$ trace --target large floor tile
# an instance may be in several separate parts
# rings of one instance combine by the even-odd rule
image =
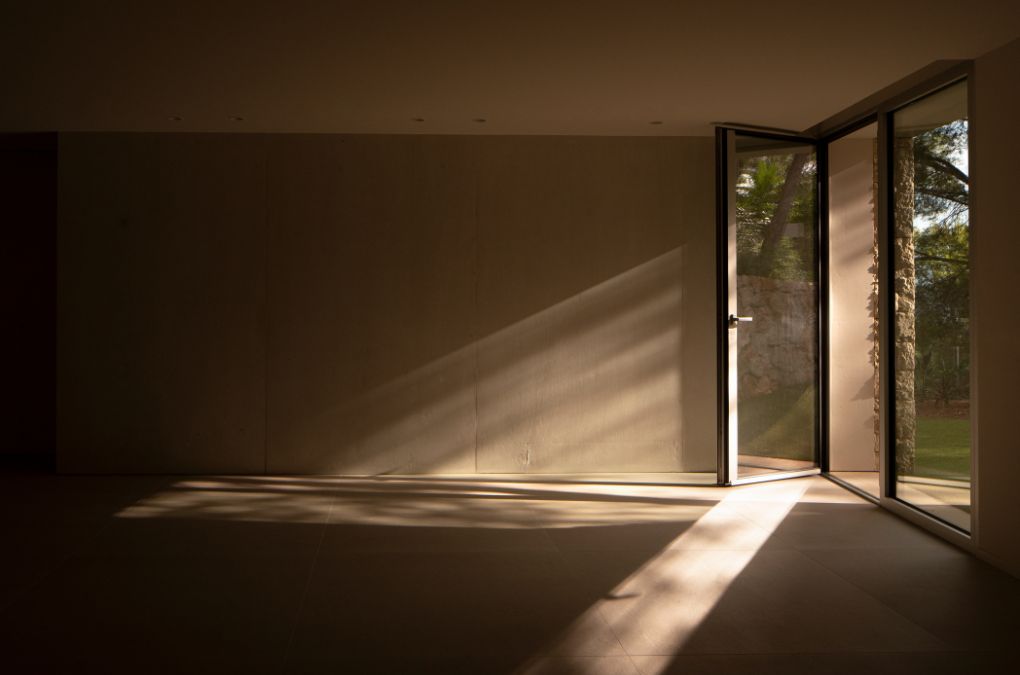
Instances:
[[[86,550],[95,555],[129,555],[149,557],[172,556],[226,556],[240,560],[270,556],[303,557],[310,562],[316,554],[322,538],[325,524],[263,522],[221,521],[206,519],[173,519],[167,518],[133,519],[116,519],[94,537]]]
[[[763,549],[752,558],[723,592],[717,603],[683,648],[690,652],[730,652],[735,653],[786,652],[920,651],[945,649],[945,645],[934,636],[852,584],[847,582],[799,552]]]
[[[678,673],[912,673],[1009,672],[1003,662],[1020,630],[1020,582],[821,478],[728,489],[606,482],[433,478],[191,477],[0,475],[0,648],[15,673],[482,673],[649,674]]]
[[[490,552],[509,551],[554,551],[553,546],[545,532],[539,529],[465,527],[392,526],[368,526],[331,524],[325,527],[321,550],[323,556],[358,552],[421,553]]]
[[[797,551],[765,550],[739,557],[731,551],[696,550],[670,551],[657,556],[615,589],[599,608],[629,654],[724,653],[926,650],[945,648],[941,640]]]
[[[485,674],[500,675],[513,675],[522,671],[530,661],[528,655],[509,651],[494,650],[486,654],[457,652],[443,655],[427,654],[417,654],[402,650],[325,660],[299,657],[291,660],[280,672],[290,675],[477,675]]]
[[[528,657],[556,647],[550,642],[596,601],[596,597],[574,584],[557,553],[508,551],[497,553],[449,553],[322,555],[315,565],[290,656],[294,663],[341,663],[344,659],[379,654],[413,654],[432,660],[453,654],[513,653]],[[580,648],[621,652],[611,633],[602,626],[602,633]]]
[[[964,673],[988,675],[1010,672],[1011,663],[1001,655],[930,652],[918,653],[856,653],[835,652],[807,654],[682,654],[666,656],[636,656],[632,658],[641,675],[913,675],[958,675]]]
[[[954,648],[999,649],[1009,646],[1020,633],[1020,581],[958,550],[947,547],[941,550],[897,548],[875,551],[836,549],[815,549],[804,552],[810,557],[904,616],[935,634]]]
[[[941,549],[947,546],[942,540],[872,504],[864,503],[831,503],[803,502],[795,505],[774,531],[766,546],[801,549],[842,547],[868,549],[894,547],[923,547],[931,549]],[[758,521],[759,515],[753,504],[728,504],[753,521]]]
[[[152,518],[249,522],[290,523],[322,523],[327,519],[336,499],[336,489],[328,481],[283,477],[275,479],[259,476],[233,477],[210,477],[196,476],[176,479],[158,489],[150,491],[129,506],[117,512],[118,518]]]
[[[182,672],[203,669],[212,663],[259,666],[282,661],[308,571],[308,561],[297,559],[246,560],[243,565],[230,558],[117,557],[72,557],[48,577],[45,583],[18,601],[0,617],[0,633],[5,637],[4,659],[20,666],[18,672],[70,672],[73,667],[89,672],[143,672],[149,669]]]
[[[634,551],[652,553],[659,551],[676,541],[695,524],[708,509],[701,507],[684,518],[675,521],[597,526],[582,526],[566,528],[548,528],[548,536],[558,549],[564,551],[586,551],[593,552],[616,551]]]
[[[641,675],[631,658],[626,656],[581,657],[542,657],[530,662],[518,671],[522,675]]]

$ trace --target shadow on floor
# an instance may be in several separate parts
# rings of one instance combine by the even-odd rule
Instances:
[[[4,553],[0,558],[0,659],[8,673],[546,673],[585,674],[895,672],[982,672],[1008,653],[1020,624],[1020,583],[820,478],[732,489],[484,481],[259,477],[74,477],[10,471],[0,475]]]

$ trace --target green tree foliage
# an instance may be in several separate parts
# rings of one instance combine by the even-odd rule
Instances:
[[[947,402],[968,397],[969,389],[969,179],[963,163],[967,147],[967,121],[960,120],[919,134],[914,141],[915,183],[915,207],[916,341],[915,390],[919,399]]]
[[[815,159],[813,153],[793,154],[785,153],[755,156],[741,159],[738,165],[736,200],[737,220],[738,274],[762,276],[788,280],[813,280],[817,277],[814,262],[816,212]]]
[[[919,133],[913,137],[914,173],[916,309],[916,392],[919,400],[949,400],[968,397],[969,363],[969,178],[965,161],[968,139],[968,121],[960,120]],[[813,154],[765,153],[739,159],[736,191],[738,274],[807,281],[817,278],[814,263],[816,208],[815,159]]]
[[[969,176],[958,164],[967,151],[968,125],[966,120],[959,120],[922,133],[914,138],[915,193],[915,214],[923,219],[942,222],[954,222],[966,219],[969,206]]]

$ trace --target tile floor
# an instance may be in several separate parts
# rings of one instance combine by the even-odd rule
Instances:
[[[535,673],[659,675],[667,673],[999,673],[1010,672],[1013,644],[1020,633],[1020,582],[818,477],[728,489],[564,480],[435,478],[352,479],[293,477],[74,477],[11,470],[1,475],[0,669],[7,673]]]

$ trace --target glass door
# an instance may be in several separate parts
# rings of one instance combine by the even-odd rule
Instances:
[[[720,196],[720,304],[720,367],[724,374],[721,398],[720,479],[725,485],[817,471],[820,440],[820,349],[819,236],[818,197],[819,189],[817,148],[814,141],[796,136],[727,129],[719,129]]]
[[[893,203],[889,266],[893,275],[890,291],[890,361],[893,372],[889,382],[892,417],[890,472],[895,478],[887,493],[965,532],[971,531],[972,477],[970,380],[971,376],[970,293],[970,188],[968,101],[967,82],[962,80],[895,110],[891,116],[891,150]]]

